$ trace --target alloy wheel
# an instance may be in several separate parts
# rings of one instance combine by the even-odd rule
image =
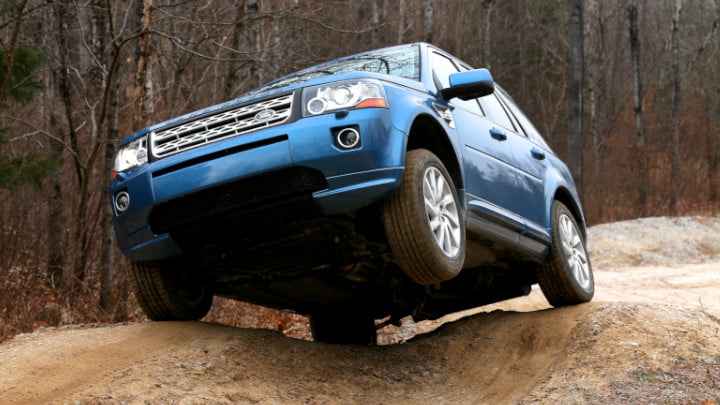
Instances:
[[[562,247],[564,252],[566,261],[570,268],[573,276],[576,280],[582,289],[587,291],[591,286],[592,282],[590,274],[590,267],[586,251],[584,245],[577,228],[571,218],[567,215],[563,213],[559,219],[559,228]]]
[[[423,191],[424,203],[430,227],[435,239],[435,241],[442,251],[448,257],[456,257],[459,252],[461,244],[461,228],[457,205],[453,191],[440,170],[431,165],[425,171],[423,178]]]

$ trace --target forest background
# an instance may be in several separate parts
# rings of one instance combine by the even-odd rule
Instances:
[[[567,162],[577,179],[589,224],[654,215],[716,214],[720,204],[720,0],[97,0],[3,0],[0,4],[0,340],[43,325],[134,320],[141,318],[124,276],[125,261],[115,245],[107,187],[119,140],[142,127],[230,99],[271,79],[323,61],[389,45],[420,41],[431,42],[477,67],[488,67],[536,124],[556,153]],[[227,302],[215,305],[208,318],[231,324],[263,323],[277,329],[286,319],[253,307],[230,307]]]

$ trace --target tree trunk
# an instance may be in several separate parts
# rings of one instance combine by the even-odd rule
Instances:
[[[52,141],[50,147],[52,157],[58,161],[58,167],[50,176],[50,186],[51,190],[48,216],[47,243],[47,277],[49,284],[53,287],[60,287],[65,277],[66,256],[67,250],[65,234],[66,222],[64,218],[62,201],[65,201],[62,188],[63,178],[64,145],[60,142],[56,141]],[[60,120],[60,113],[53,111],[50,114],[50,126],[53,128],[61,128]]]
[[[633,87],[633,110],[635,114],[635,124],[636,130],[637,144],[640,148],[645,145],[643,118],[642,115],[643,111],[642,104],[643,91],[641,77],[640,54],[640,47],[638,21],[638,17],[637,0],[630,0],[630,4],[628,7],[629,31],[629,38],[631,54],[631,67]]]
[[[146,0],[139,3],[137,12],[140,28],[143,32],[139,39],[137,58],[137,70],[135,80],[135,94],[132,123],[132,130],[134,131],[146,126],[147,116],[153,109],[152,104],[152,81],[150,61],[151,57],[150,38],[148,31],[152,23],[152,10],[153,0]]]
[[[424,0],[423,3],[422,17],[423,19],[423,41],[425,42],[432,43],[433,39],[433,22],[434,0]]]
[[[70,29],[75,25],[74,23],[69,0],[64,0],[61,6],[56,8],[57,12],[55,20],[57,25],[57,42],[60,66],[54,73],[58,92],[62,106],[60,109],[64,114],[70,147],[74,154],[73,166],[75,170],[75,179],[77,183],[73,186],[64,185],[64,191],[77,195],[78,189],[83,182],[83,168],[80,159],[80,151],[75,114],[76,107],[72,95],[73,84],[70,75],[71,68],[78,58],[78,51],[76,44],[81,43],[76,30]],[[67,235],[70,239],[65,242],[55,241],[52,250],[63,249],[63,251],[54,251],[49,253],[51,277],[55,278],[54,284],[59,287],[73,284],[73,272],[69,270],[74,268],[78,252],[78,230],[83,218],[77,218],[74,211],[70,218],[74,225],[59,224],[51,220],[51,226],[62,229],[50,229],[51,232],[59,232],[58,235],[66,235],[65,226],[73,231]],[[64,139],[65,135],[60,134],[59,138]],[[62,275],[57,271],[63,268]],[[50,215],[57,215],[55,211]]]
[[[259,86],[262,82],[262,76],[263,78],[261,62],[263,49],[261,32],[257,29],[252,29],[247,33],[248,48],[253,50],[254,54],[254,59],[249,70],[249,75],[251,78],[251,87]],[[260,0],[247,0],[245,3],[245,14],[251,16],[260,12],[261,8]]]
[[[482,66],[488,69],[491,67],[490,61],[491,53],[491,40],[490,36],[491,30],[491,6],[492,0],[482,0],[482,47]]]
[[[371,0],[371,15],[372,29],[370,34],[371,42],[371,48],[375,49],[379,47],[379,42],[380,20],[380,12],[379,0]]]
[[[713,214],[715,214],[715,210],[720,204],[720,131],[713,131],[711,136],[714,147],[713,152],[709,154],[710,186],[709,189],[709,198],[713,208]],[[720,26],[720,0],[715,0],[714,4],[715,18],[713,22],[711,32],[705,42],[709,42],[713,38],[718,39],[717,33]],[[716,80],[712,80],[714,90],[711,92],[717,97],[720,93],[720,82]],[[720,109],[716,108],[720,103],[719,101],[706,107],[710,109],[714,108],[720,114]],[[698,49],[696,58],[699,58],[704,49],[704,44]],[[712,111],[707,114],[712,116]]]
[[[672,140],[672,149],[670,179],[670,188],[669,193],[670,197],[669,208],[670,213],[677,215],[677,199],[680,192],[680,183],[678,177],[679,163],[680,165],[679,146],[680,131],[679,124],[680,117],[681,85],[681,80],[679,62],[679,21],[682,8],[682,0],[676,0],[672,18],[671,47],[671,66],[672,88],[672,120],[671,124]]]
[[[97,69],[98,76],[81,77],[86,92],[95,91],[100,102],[100,112],[95,111],[95,106],[88,106],[88,113],[91,118],[89,147],[84,159],[80,164],[81,168],[80,184],[78,196],[79,200],[75,210],[73,239],[71,244],[74,251],[70,283],[72,298],[77,299],[86,277],[93,239],[91,235],[93,226],[87,213],[92,211],[92,197],[93,191],[91,187],[94,166],[101,144],[100,134],[104,124],[107,107],[107,89],[110,74],[105,51],[107,36],[100,34],[96,35],[88,34],[81,40],[91,45],[92,61],[87,65]],[[101,0],[91,1],[89,32],[106,33],[112,21],[109,17],[110,11],[106,8],[107,4]],[[86,66],[81,60],[75,60],[81,66]]]
[[[124,301],[114,294],[113,281],[115,262],[114,257],[115,249],[112,224],[111,220],[113,215],[111,207],[107,202],[111,199],[107,192],[107,188],[104,188],[101,204],[99,225],[101,234],[100,259],[99,269],[100,273],[100,290],[99,305],[101,309],[113,319],[125,317],[126,310],[125,305],[118,305],[118,301]],[[105,156],[103,168],[103,173],[111,173],[114,165],[114,157],[117,150],[117,141],[119,137],[118,118],[120,108],[118,98],[119,86],[117,80],[111,91],[110,108],[107,124],[108,140],[105,144]]]
[[[567,154],[568,165],[581,195],[582,195],[583,163],[583,124],[582,120],[583,112],[583,85],[584,63],[584,32],[583,9],[583,0],[567,0],[570,8],[569,41],[568,63],[569,69],[568,92],[567,96],[568,104],[568,131]]]
[[[397,43],[400,44],[405,42],[406,23],[405,18],[406,20],[407,5],[406,0],[398,0],[398,20]]]
[[[604,123],[605,99],[604,88],[605,78],[604,71],[606,68],[605,39],[605,28],[603,18],[602,2],[598,2],[596,11],[597,35],[598,49],[594,52],[594,56],[590,61],[588,72],[588,98],[589,120],[590,131],[592,138],[593,162],[593,176],[596,180],[601,178],[601,162],[603,157],[604,143]],[[602,209],[603,204],[598,204],[598,208]]]
[[[231,36],[231,44],[232,52],[238,52],[231,55],[233,59],[238,59],[240,54],[241,40],[245,34],[242,29],[245,27],[245,2],[236,7],[236,13]],[[224,86],[224,95],[223,99],[229,100],[235,97],[237,92],[237,86],[239,79],[238,72],[240,68],[240,64],[237,60],[233,60],[232,62],[227,63],[227,68]]]
[[[643,92],[641,76],[640,55],[640,47],[637,0],[631,0],[628,8],[629,40],[631,55],[631,71],[633,86],[633,108],[635,121],[635,125],[637,156],[639,167],[639,176],[636,177],[638,181],[638,199],[639,215],[646,215],[647,193],[647,182],[648,178],[646,158],[644,154],[645,139],[643,115]]]

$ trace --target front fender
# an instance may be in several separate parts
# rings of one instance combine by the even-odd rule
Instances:
[[[425,93],[403,87],[388,85],[386,89],[390,103],[391,119],[395,128],[406,135],[402,161],[404,166],[405,160],[404,152],[410,149],[421,147],[433,151],[444,163],[453,176],[459,190],[464,186],[464,169],[461,163],[462,155],[462,146],[456,129],[445,120],[452,117],[451,112],[454,107]],[[439,113],[443,107],[451,115],[444,117]]]

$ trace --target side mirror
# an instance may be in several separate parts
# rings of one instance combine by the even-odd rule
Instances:
[[[446,88],[440,90],[440,96],[445,100],[449,100],[456,97],[460,98],[464,100],[468,100],[488,95],[494,93],[494,82],[491,74],[488,69],[481,69],[471,70],[462,72],[454,73],[449,76],[450,87]]]

